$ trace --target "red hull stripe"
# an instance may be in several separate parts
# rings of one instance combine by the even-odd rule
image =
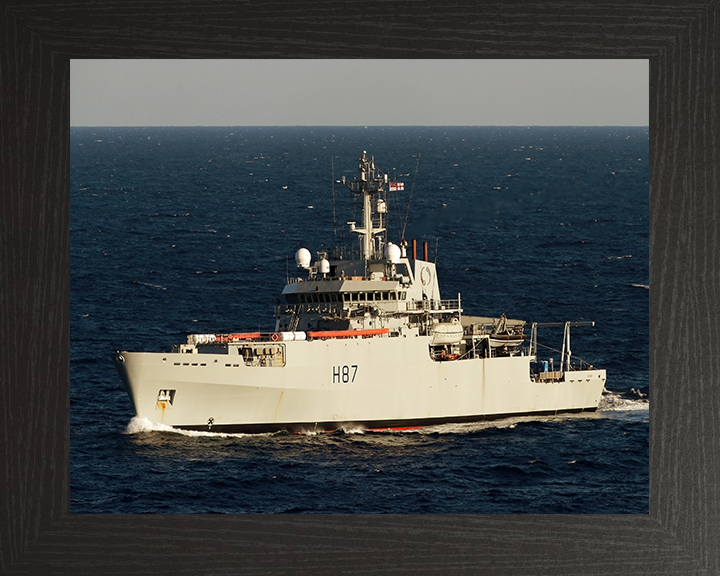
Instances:
[[[386,420],[343,422],[314,422],[235,424],[215,424],[209,429],[207,425],[179,425],[173,426],[178,429],[232,433],[263,433],[283,431],[304,433],[311,432],[331,432],[344,428],[362,428],[368,430],[408,430],[449,423],[466,423],[497,420],[511,417],[530,416],[548,416],[565,413],[596,412],[596,407],[573,409],[515,413],[494,414],[398,420]]]

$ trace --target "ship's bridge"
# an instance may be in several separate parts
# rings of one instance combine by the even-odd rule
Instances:
[[[420,322],[417,318],[411,318],[422,314],[443,315],[461,313],[460,298],[449,300],[441,300],[437,281],[435,264],[424,260],[403,258],[394,263],[385,260],[369,261],[328,261],[322,265],[322,259],[311,266],[307,265],[308,279],[296,278],[289,279],[282,293],[286,302],[277,305],[275,310],[276,330],[336,330],[407,326]],[[350,275],[345,272],[360,273]]]
[[[342,183],[362,201],[362,220],[349,222],[350,232],[358,236],[358,249],[336,248],[330,252],[320,250],[314,263],[310,250],[301,247],[295,254],[296,267],[307,272],[307,278],[289,278],[282,292],[285,300],[275,308],[276,330],[288,331],[301,330],[364,330],[380,328],[400,329],[404,326],[423,326],[426,333],[431,324],[453,314],[459,319],[461,312],[459,293],[457,300],[441,300],[435,263],[429,261],[427,241],[423,243],[422,258],[418,258],[418,243],[413,239],[411,245],[403,238],[398,246],[387,239],[387,192],[403,189],[403,183],[390,182],[387,175],[378,173],[373,159],[364,152],[359,161],[359,178],[349,181],[343,177]]]

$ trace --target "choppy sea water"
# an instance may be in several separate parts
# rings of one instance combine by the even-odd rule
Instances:
[[[402,128],[74,128],[71,138],[71,513],[648,513],[649,399],[648,353],[648,130],[643,128]],[[185,341],[186,334],[273,329],[272,309],[299,246],[315,251],[349,241],[345,223],[360,214],[349,193],[331,181],[354,176],[363,149],[375,156],[377,166],[406,185],[391,203],[389,239],[397,242],[403,226],[407,237],[428,241],[445,299],[461,292],[466,315],[506,315],[531,321],[595,320],[596,327],[573,330],[573,353],[609,373],[600,411],[591,415],[516,418],[489,423],[439,426],[404,432],[339,431],[331,434],[283,434],[252,435],[181,432],[137,419],[109,356],[116,350],[160,351]],[[549,331],[547,345],[559,349],[562,335]]]

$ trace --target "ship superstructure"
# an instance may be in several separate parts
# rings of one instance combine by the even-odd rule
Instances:
[[[358,236],[358,251],[341,250],[320,253],[313,264],[311,251],[301,247],[294,256],[300,275],[288,279],[282,293],[283,301],[275,307],[275,331],[271,333],[190,334],[184,344],[174,345],[169,353],[118,352],[113,358],[139,417],[181,428],[232,432],[303,431],[327,431],[345,427],[404,428],[451,422],[467,422],[518,415],[595,411],[601,396],[607,374],[572,356],[570,349],[570,327],[592,325],[592,321],[530,325],[530,336],[526,337],[526,322],[505,317],[464,316],[460,294],[450,299],[441,299],[435,264],[429,261],[426,244],[387,241],[388,190],[400,187],[377,170],[373,158],[362,152],[358,179],[341,182],[362,201],[362,222],[348,222],[350,232]],[[547,325],[564,327],[560,367],[537,358],[537,329]]]

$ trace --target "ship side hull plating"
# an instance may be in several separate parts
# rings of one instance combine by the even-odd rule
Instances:
[[[605,371],[592,369],[566,372],[562,381],[531,379],[529,355],[433,362],[428,353],[429,337],[415,337],[330,339],[284,343],[284,361],[282,365],[248,366],[236,350],[229,349],[229,354],[142,353],[122,352],[115,356],[115,363],[132,400],[138,417],[179,428],[230,432],[323,431],[345,428],[401,428],[453,422],[469,422],[518,415],[537,415],[596,410],[606,379]]]

